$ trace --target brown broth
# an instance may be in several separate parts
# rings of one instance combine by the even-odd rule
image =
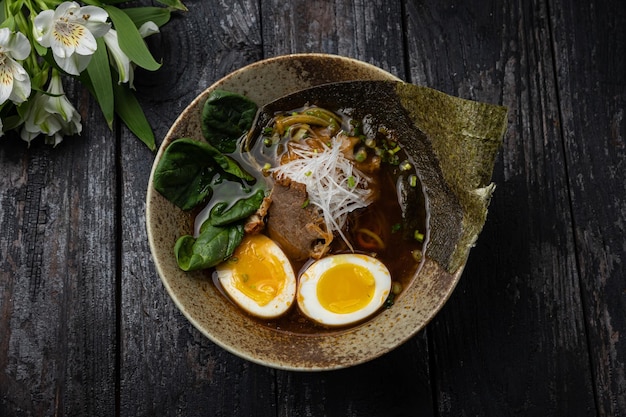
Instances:
[[[353,247],[354,252],[367,254],[375,257],[385,264],[392,277],[392,287],[407,288],[415,277],[422,261],[425,243],[414,239],[414,230],[407,230],[406,216],[411,216],[411,227],[416,227],[422,234],[427,235],[427,217],[425,200],[419,179],[414,186],[408,185],[410,176],[418,176],[414,169],[401,169],[398,164],[382,163],[379,171],[374,174],[378,198],[366,208],[350,214],[344,231]],[[277,319],[266,320],[250,316],[254,320],[275,330],[301,334],[316,334],[322,332],[339,331],[359,324],[353,324],[339,328],[327,328],[312,321],[301,313],[295,301],[293,307],[285,314]],[[261,182],[265,182],[271,188],[271,179],[260,172],[260,168],[267,162],[273,163],[280,154],[275,147],[264,146],[260,137],[245,158],[238,158],[240,163]],[[385,244],[383,249],[374,249],[361,246],[356,235],[361,227],[374,228]],[[399,189],[410,187],[413,197],[418,201],[410,207],[418,206],[416,211],[404,214]],[[335,238],[329,254],[347,253],[352,252],[340,238]],[[298,278],[314,260],[310,259],[306,261],[291,262]],[[223,295],[229,299],[219,283],[215,272],[211,270],[212,281]],[[402,148],[397,154],[399,161],[411,161]],[[342,114],[346,126],[350,126],[350,118]],[[393,300],[389,300],[383,308],[393,308]],[[233,306],[245,313],[233,301]],[[401,296],[400,292],[389,297]]]

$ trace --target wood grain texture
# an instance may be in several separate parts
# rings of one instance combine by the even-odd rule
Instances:
[[[496,1],[461,5],[449,2],[409,7],[409,54],[412,64],[411,79],[468,99],[499,103],[509,106],[510,125],[494,176],[497,186],[485,229],[473,251],[459,286],[429,330],[432,339],[438,397],[439,415],[457,415],[461,408],[466,415],[531,415],[554,416],[595,415],[595,409],[574,243],[566,163],[559,126],[559,103],[547,8],[544,3],[510,2],[506,4]]]
[[[626,121],[626,3],[618,1],[520,0],[461,2],[449,0],[293,0],[184,0],[190,12],[176,13],[161,33],[146,40],[163,67],[155,73],[136,70],[137,95],[160,143],[172,123],[192,99],[219,78],[258,59],[296,52],[325,52],[353,57],[376,65],[410,82],[430,86],[455,96],[508,105],[510,126],[493,176],[497,186],[486,225],[455,293],[427,329],[389,354],[353,368],[329,372],[303,373],[273,370],[242,360],[211,343],[182,316],[161,284],[150,255],[145,228],[145,194],[154,155],[123,126],[109,131],[85,89],[67,86],[83,117],[83,136],[69,139],[54,149],[35,141],[29,149],[18,137],[0,137],[0,416],[349,416],[626,416],[626,248],[624,241],[626,218]]]
[[[112,415],[115,410],[115,378],[114,374],[115,338],[115,190],[116,169],[115,164],[114,139],[86,94],[81,90],[73,94],[83,119],[84,129],[81,137],[69,138],[54,149],[43,144],[41,138],[29,147],[17,137],[2,138],[4,142],[0,148],[0,164],[3,173],[0,177],[0,219],[2,233],[0,243],[0,416],[86,415]]]
[[[433,415],[432,398],[428,369],[428,354],[426,338],[422,336],[408,342],[404,348],[369,363],[345,370],[313,374],[302,374],[277,370],[277,403],[280,416],[348,416],[371,415],[400,416],[417,414],[425,416]],[[305,52],[319,52],[344,55],[374,64],[400,77],[405,77],[405,65],[402,46],[403,42],[401,3],[397,1],[363,1],[281,2],[273,1],[262,2],[264,52],[266,56]],[[281,9],[279,14],[270,12]],[[377,22],[375,29],[371,22]]]
[[[611,6],[603,2],[581,4],[571,1],[557,1],[551,4],[554,46],[560,103],[560,125],[565,146],[576,254],[586,315],[585,321],[590,348],[590,355],[598,414],[602,416],[626,416],[626,335],[623,330],[626,326],[626,259],[625,255],[626,217],[626,125],[624,118],[626,103],[626,6],[623,2]]]
[[[122,128],[120,156],[123,175],[121,179],[121,233],[122,239],[120,289],[120,416],[261,416],[275,415],[274,378],[271,370],[247,362],[217,347],[195,329],[178,310],[163,287],[152,262],[145,228],[145,195],[154,156],[128,131]],[[185,2],[190,11],[174,18],[163,32],[149,41],[156,56],[162,56],[165,65],[156,73],[138,73],[139,98],[154,129],[159,144],[179,114],[199,93],[223,76],[260,58],[260,29],[258,3],[251,1],[224,1],[210,2]]]

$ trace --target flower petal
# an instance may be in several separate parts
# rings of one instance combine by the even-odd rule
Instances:
[[[13,89],[13,83],[14,81],[13,74],[6,64],[2,64],[0,67],[0,105],[5,103],[9,98]]]
[[[9,28],[0,28],[0,45],[7,45],[9,44],[12,32]]]
[[[46,47],[50,47],[50,33],[53,25],[54,17],[54,11],[50,10],[46,10],[41,12],[35,17],[33,30],[35,38],[42,46]]]
[[[86,30],[83,34],[82,38],[78,40],[78,44],[76,45],[75,52],[81,55],[90,55],[94,53],[97,49],[97,45],[96,41],[94,37],[90,31]]]
[[[159,27],[152,21],[148,21],[141,25],[141,26],[138,30],[143,39],[153,34],[159,33]]]
[[[15,59],[19,60],[23,60],[27,58],[31,51],[31,47],[30,43],[28,39],[25,35],[20,32],[17,32],[10,37],[7,45],[6,46],[11,56]]]
[[[80,11],[81,16],[88,16],[88,21],[93,22],[100,22],[105,23],[109,16],[105,10],[101,8],[96,6],[92,6],[88,5],[81,8]]]
[[[14,78],[12,91],[9,99],[17,104],[21,103],[27,100],[30,95],[31,91],[31,82],[30,78],[24,69],[21,65],[14,61],[12,63]]]
[[[65,58],[62,58],[55,54],[54,57],[55,61],[61,69],[69,74],[74,75],[79,75],[88,65],[92,55],[82,56],[84,55],[73,54]]]
[[[124,83],[129,81],[130,73],[132,70],[130,64],[130,60],[126,54],[119,48],[118,36],[116,31],[113,29],[104,35],[104,40],[111,55],[114,59],[119,77],[119,82]]]

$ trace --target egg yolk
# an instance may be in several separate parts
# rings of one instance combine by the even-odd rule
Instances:
[[[334,313],[341,314],[351,313],[360,310],[370,303],[375,291],[375,279],[369,270],[365,267],[352,264],[340,264],[332,267],[322,274],[318,282],[316,291],[319,302],[326,309]]]
[[[235,287],[240,291],[260,306],[265,306],[281,292],[285,284],[285,276],[283,264],[271,254],[271,251],[265,248],[263,236],[259,235],[244,240],[236,250],[231,259],[230,264]]]

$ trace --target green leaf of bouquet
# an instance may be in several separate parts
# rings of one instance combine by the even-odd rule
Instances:
[[[161,7],[135,7],[133,8],[125,8],[124,11],[134,23],[137,28],[149,21],[154,22],[159,27],[163,26],[170,20],[171,14],[169,9]]]
[[[161,64],[155,61],[146,44],[140,34],[132,19],[122,10],[113,6],[104,5],[104,8],[108,13],[118,34],[119,45],[123,52],[135,63],[139,66],[150,71],[154,71],[160,68]]]
[[[187,7],[179,0],[156,0],[160,3],[177,10],[184,11],[188,11]]]
[[[109,59],[103,38],[97,38],[97,48],[87,68],[87,72],[91,81],[94,96],[100,107],[109,128],[112,129],[114,116],[114,106],[113,83],[109,63]]]
[[[99,3],[92,0],[88,0],[90,1],[85,0],[85,3],[101,7],[102,4],[109,4],[109,5],[125,3],[129,2],[129,0],[100,0],[100,2]]]
[[[9,3],[9,12],[11,16],[15,16],[19,13],[21,13],[21,10],[24,5],[24,1],[22,0],[18,0],[20,1],[14,1]]]
[[[147,145],[150,150],[156,150],[154,133],[138,101],[132,91],[125,85],[121,85],[117,83],[112,83],[115,100],[115,111],[130,130],[143,142]]]
[[[2,21],[2,24],[0,24],[0,28],[8,28],[12,30],[14,29],[15,24],[15,20],[13,16],[10,16],[7,18],[4,12],[4,7],[0,7],[0,21]]]
[[[43,57],[48,53],[49,49],[41,45],[37,42],[31,42],[31,43],[38,55]]]

